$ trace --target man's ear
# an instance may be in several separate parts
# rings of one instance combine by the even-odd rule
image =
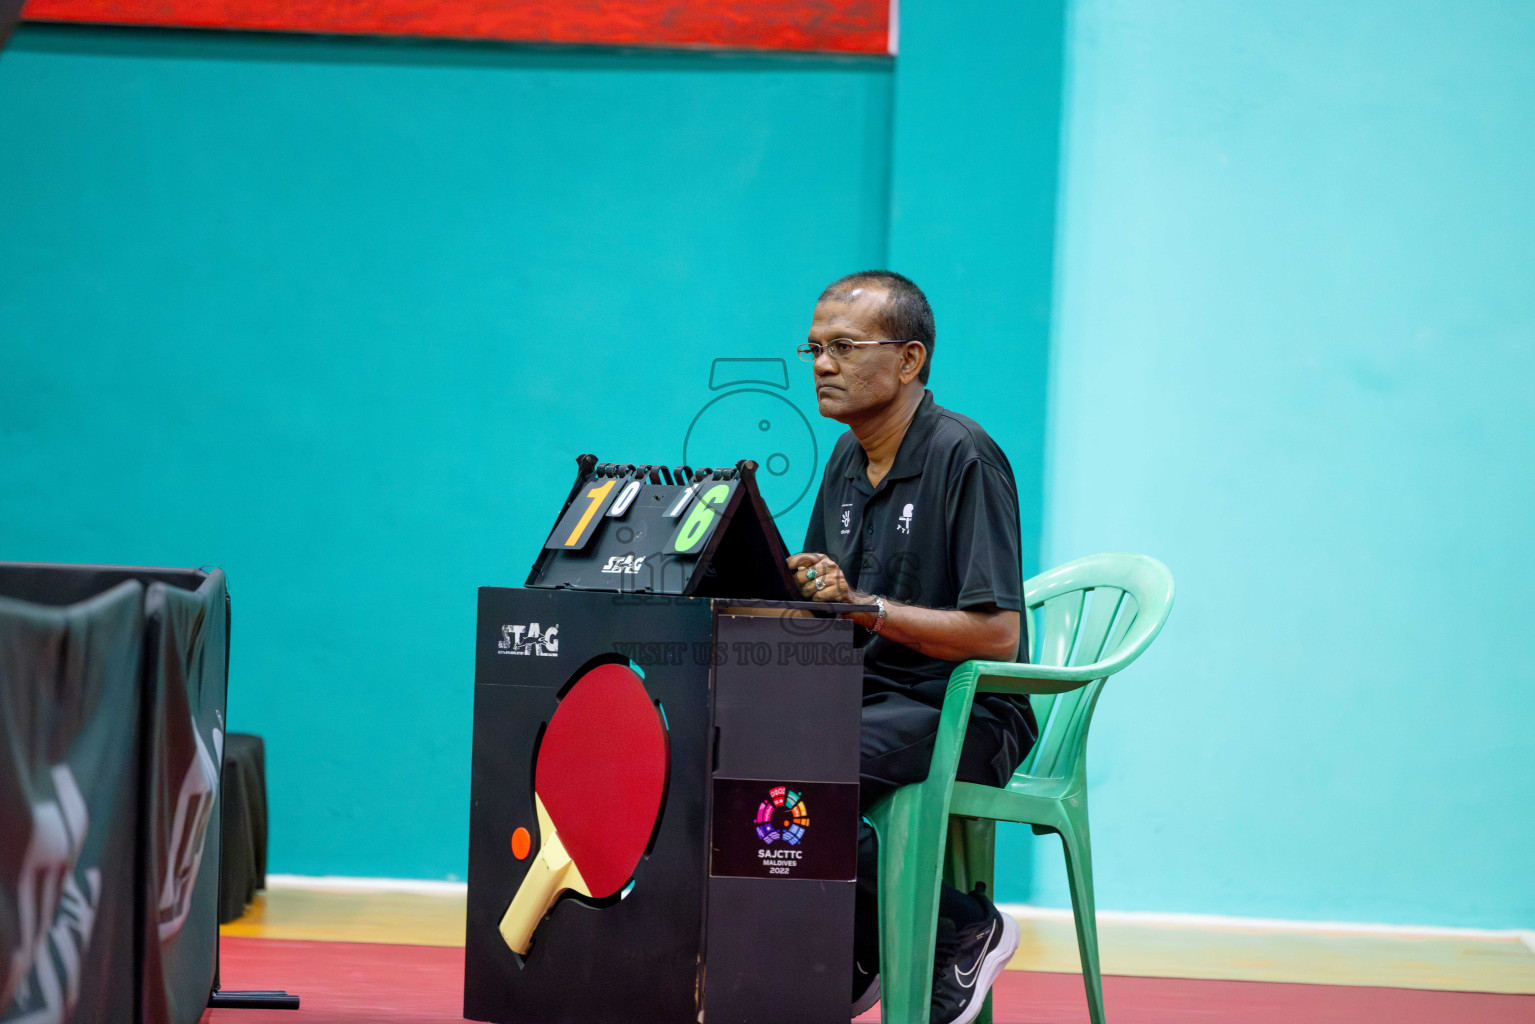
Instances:
[[[908,384],[916,379],[926,361],[927,355],[926,347],[919,342],[908,342],[903,349],[899,378],[902,384]]]

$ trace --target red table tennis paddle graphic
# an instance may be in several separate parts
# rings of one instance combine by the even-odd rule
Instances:
[[[654,832],[669,776],[669,748],[666,728],[638,673],[628,665],[609,663],[592,668],[571,685],[548,724],[535,758],[534,791],[541,846],[498,928],[510,948],[522,956],[528,952],[534,930],[562,892],[568,890],[600,899],[619,892],[631,877]]]

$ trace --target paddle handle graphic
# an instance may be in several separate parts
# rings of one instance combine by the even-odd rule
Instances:
[[[540,851],[530,863],[528,870],[500,923],[499,930],[506,944],[519,955],[526,955],[530,949],[533,933],[562,891],[570,889],[589,896],[589,887],[566,850],[540,798],[535,794],[536,811],[540,830]]]

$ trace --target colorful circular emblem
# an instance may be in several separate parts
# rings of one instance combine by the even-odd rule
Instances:
[[[799,793],[779,785],[770,790],[768,798],[762,801],[756,814],[755,825],[757,837],[766,844],[782,841],[792,845],[799,845],[810,822],[806,805]]]

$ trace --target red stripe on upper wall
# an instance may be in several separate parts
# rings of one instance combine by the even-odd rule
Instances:
[[[22,12],[26,20],[146,26],[358,34],[548,43],[688,47],[874,54],[891,53],[891,0],[28,0]]]

